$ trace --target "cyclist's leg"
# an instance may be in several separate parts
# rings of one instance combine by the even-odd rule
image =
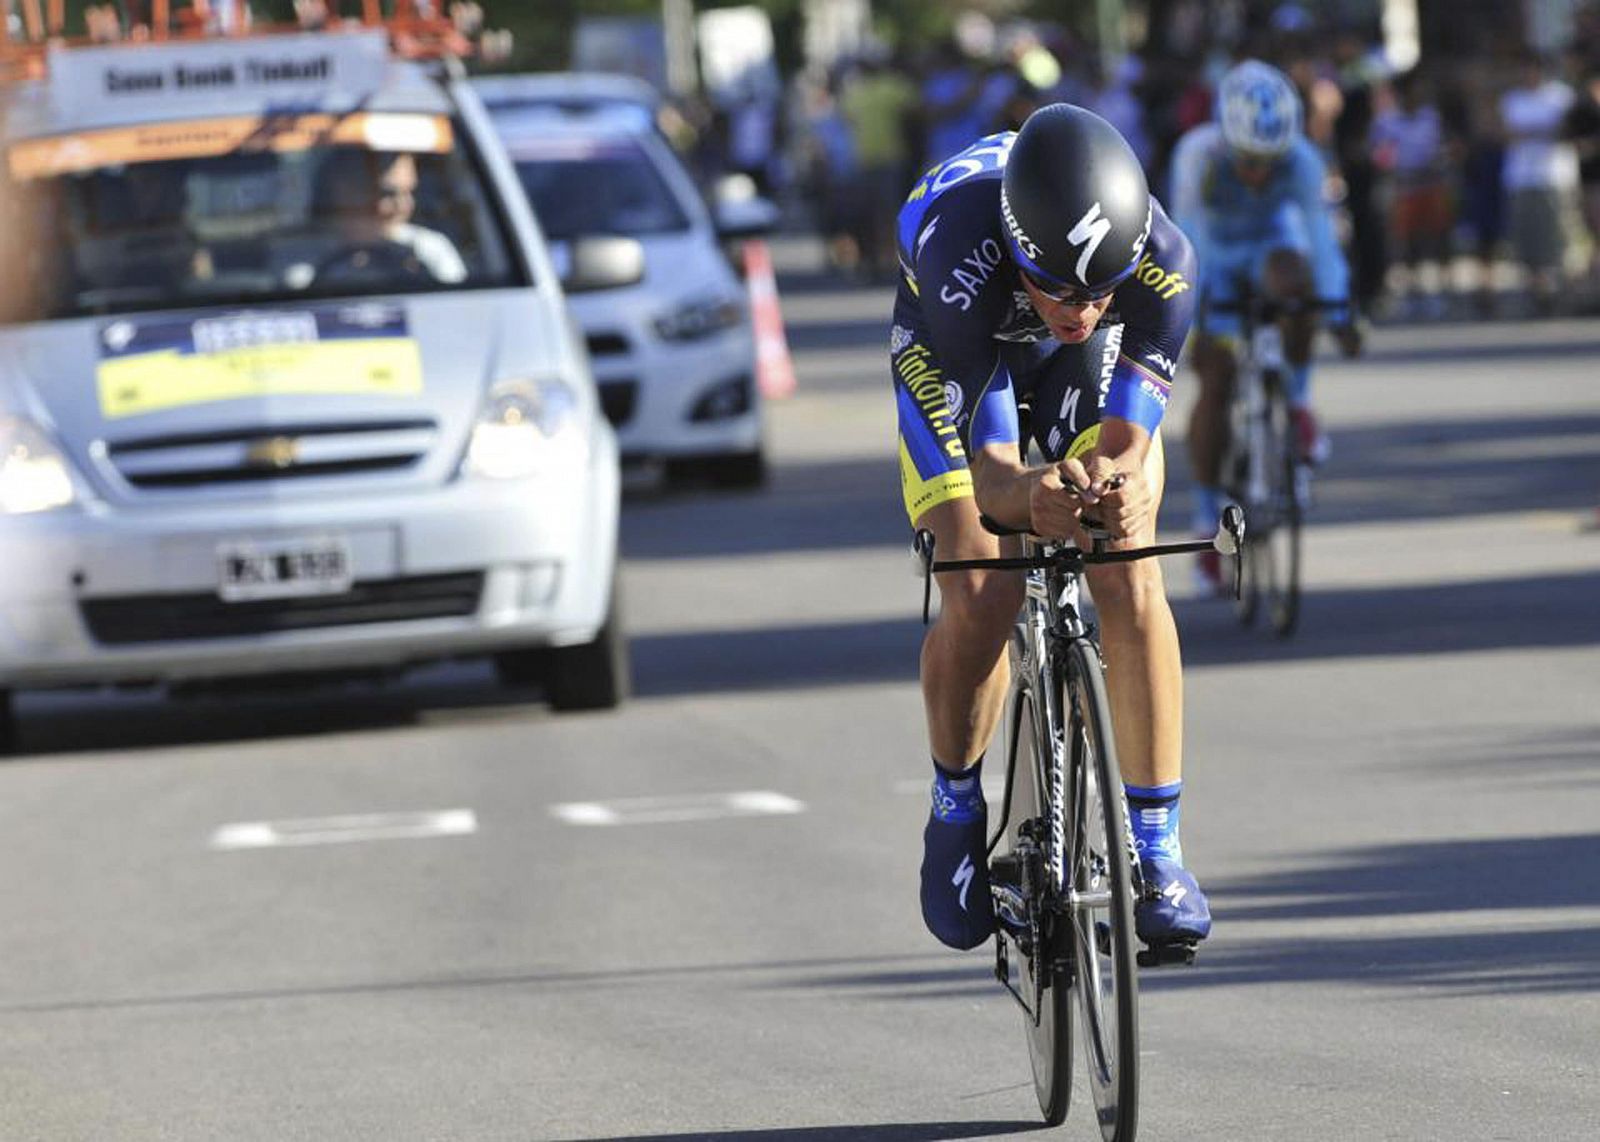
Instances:
[[[1014,572],[969,571],[939,574],[940,613],[925,637],[921,657],[921,677],[934,775],[933,806],[924,834],[921,899],[925,923],[942,942],[961,949],[978,945],[994,930],[986,863],[986,812],[977,768],[998,722],[1009,677],[1005,646],[1023,596],[1020,576]],[[981,527],[964,450],[947,428],[951,419],[943,394],[943,380],[922,341],[920,324],[909,311],[897,310],[894,355],[899,416],[902,487],[907,513],[914,526],[932,532],[939,559],[993,558],[1001,553],[1001,542]]]
[[[1280,322],[1285,358],[1289,375],[1285,378],[1288,400],[1295,423],[1298,444],[1305,459],[1318,463],[1327,457],[1328,447],[1311,409],[1310,391],[1311,369],[1315,338],[1320,323],[1317,311],[1308,310],[1283,317]],[[1269,296],[1282,301],[1311,299],[1315,296],[1314,273],[1305,252],[1289,246],[1279,246],[1267,255],[1261,271],[1262,287]]]
[[[1197,333],[1191,358],[1200,384],[1188,423],[1187,442],[1193,479],[1192,528],[1197,535],[1212,535],[1224,501],[1222,465],[1230,443],[1230,412],[1238,371],[1236,343],[1242,325],[1239,315],[1211,312],[1211,305],[1238,302],[1240,279],[1247,277],[1256,255],[1251,246],[1223,248],[1207,261],[1202,282],[1202,327]],[[1196,558],[1196,590],[1203,595],[1223,594],[1220,558],[1213,552],[1200,552]]]

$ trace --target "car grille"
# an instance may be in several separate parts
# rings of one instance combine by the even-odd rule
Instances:
[[[628,354],[631,348],[629,340],[624,334],[613,332],[595,332],[587,334],[588,351],[592,357],[615,356]]]
[[[613,427],[620,428],[629,422],[633,417],[637,400],[638,382],[631,380],[602,382],[599,386],[600,401],[604,414]]]
[[[411,467],[424,457],[437,437],[437,426],[432,420],[400,420],[336,425],[308,425],[230,430],[212,433],[137,438],[107,443],[107,455],[114,468],[129,484],[141,488],[189,487],[210,484],[275,481],[297,478],[390,470]]]
[[[466,616],[477,612],[485,580],[482,571],[378,580],[356,584],[342,594],[228,603],[213,593],[143,595],[84,599],[79,605],[91,636],[101,645],[112,645],[226,638],[340,626]]]

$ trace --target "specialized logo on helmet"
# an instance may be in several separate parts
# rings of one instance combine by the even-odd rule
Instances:
[[[1111,220],[1102,216],[1102,204],[1097,200],[1068,233],[1068,241],[1073,245],[1083,245],[1075,270],[1079,283],[1090,284],[1088,266],[1100,246],[1111,230]]]

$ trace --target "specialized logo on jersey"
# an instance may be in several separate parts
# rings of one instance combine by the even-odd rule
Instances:
[[[1132,276],[1135,280],[1149,288],[1165,300],[1169,300],[1177,295],[1190,289],[1192,285],[1182,273],[1167,270],[1155,262],[1153,256],[1146,254],[1140,260]]]
[[[932,236],[940,221],[940,216],[935,216],[925,227],[916,242],[915,255],[919,256],[924,246]]]
[[[959,438],[960,403],[953,410],[947,393],[952,386],[944,381],[941,370],[932,364],[930,351],[922,344],[912,344],[894,358],[893,367],[909,394],[921,410],[931,430],[942,442],[945,454],[952,459],[965,454]]]
[[[949,305],[955,305],[964,312],[970,309],[980,289],[984,286],[1003,259],[1003,252],[999,243],[990,237],[971,250],[951,272],[947,281],[940,291],[940,300]]]

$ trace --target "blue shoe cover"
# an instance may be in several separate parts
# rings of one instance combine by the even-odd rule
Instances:
[[[980,812],[970,820],[961,822],[946,821],[931,813],[924,834],[924,854],[921,870],[921,909],[926,926],[944,945],[963,950],[979,946],[994,932],[995,922],[987,869],[985,815]]]
[[[1144,897],[1135,905],[1135,926],[1137,935],[1144,943],[1153,945],[1205,939],[1211,928],[1211,915],[1208,902],[1193,876],[1177,862],[1160,857],[1146,856],[1141,859],[1140,868],[1145,887]]]

